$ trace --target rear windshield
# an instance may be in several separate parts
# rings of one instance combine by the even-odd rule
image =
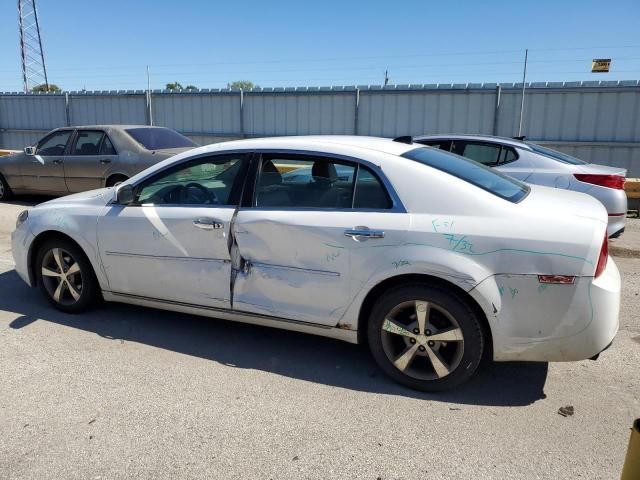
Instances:
[[[401,156],[452,175],[508,201],[516,203],[528,194],[529,188],[526,184],[500,173],[472,160],[457,155],[426,147],[421,147],[407,152]]]
[[[565,163],[575,165],[583,165],[588,163],[564,153],[548,148],[536,144],[528,143],[526,144],[535,152],[562,162]]]
[[[156,150],[189,147],[197,147],[196,143],[176,131],[166,128],[142,128],[125,129],[127,133],[147,150]]]

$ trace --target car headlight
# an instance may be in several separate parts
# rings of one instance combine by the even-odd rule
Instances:
[[[16,228],[17,228],[21,225],[27,220],[28,216],[28,210],[21,211],[17,218],[16,223]]]

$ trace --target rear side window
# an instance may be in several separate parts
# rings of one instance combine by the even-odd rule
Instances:
[[[451,152],[473,160],[487,166],[496,166],[516,160],[518,157],[515,151],[509,147],[497,144],[481,142],[475,142],[455,140],[452,145]]]
[[[377,176],[365,166],[329,158],[295,155],[264,155],[262,161],[256,187],[256,196],[254,205],[258,207],[285,208],[346,209],[364,209],[383,210],[392,208],[393,204],[383,184]]]
[[[142,127],[138,128],[126,129],[126,132],[135,140],[147,150],[156,150],[176,148],[192,148],[198,146],[193,141],[177,132],[167,128],[146,128]]]
[[[508,201],[516,203],[525,197],[529,191],[529,187],[525,184],[489,168],[479,163],[457,155],[426,148],[417,148],[401,155],[407,158],[452,175]]]
[[[101,144],[100,153],[102,155],[116,155],[117,153],[112,143],[107,135],[105,134],[102,145]]]
[[[73,148],[71,154],[74,155],[98,155],[100,146],[103,136],[103,132],[99,131],[79,131]]]
[[[379,210],[390,209],[392,206],[392,202],[384,186],[376,175],[365,166],[361,165],[358,168],[353,207],[360,209],[374,209]]]

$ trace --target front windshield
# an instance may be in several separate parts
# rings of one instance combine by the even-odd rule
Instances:
[[[529,188],[526,184],[500,173],[470,159],[429,147],[420,147],[405,153],[401,156],[410,159],[457,177],[469,183],[506,200],[516,203],[528,194]]]
[[[535,152],[562,162],[565,163],[575,165],[583,165],[588,163],[564,153],[545,147],[536,144],[528,143],[526,144]]]

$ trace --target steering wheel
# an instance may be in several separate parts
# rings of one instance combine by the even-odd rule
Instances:
[[[212,192],[201,184],[195,182],[191,182],[184,186],[183,195],[185,198],[185,200],[190,200],[186,203],[201,203],[218,204],[220,203],[217,197],[214,192]],[[194,197],[195,197],[195,201],[191,201],[192,194],[193,190],[196,190]]]

